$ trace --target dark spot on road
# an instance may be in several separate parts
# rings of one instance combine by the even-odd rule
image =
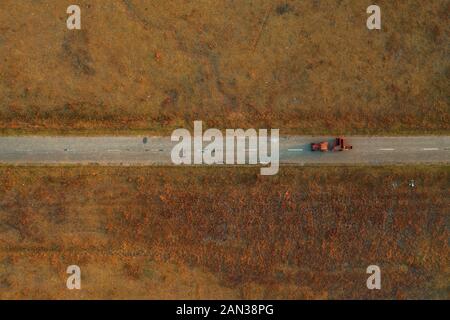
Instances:
[[[146,144],[147,144],[148,140],[148,138],[146,137],[143,138],[143,143]]]

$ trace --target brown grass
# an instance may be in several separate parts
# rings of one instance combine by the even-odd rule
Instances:
[[[359,298],[448,298],[449,273],[448,266],[449,167],[389,167],[381,168],[283,167],[277,177],[261,177],[257,168],[211,168],[31,167],[0,167],[0,298],[272,298],[276,299]],[[82,289],[79,293],[65,289],[66,267],[77,263],[82,269]],[[369,291],[366,287],[366,266],[376,264],[382,268],[382,291]],[[409,187],[409,180],[415,180],[416,188]]]
[[[0,133],[82,133],[149,132],[167,134],[175,128],[191,126],[193,120],[204,120],[208,126],[223,128],[250,127],[280,128],[283,133],[390,133],[449,133],[449,51],[448,0],[377,1],[382,8],[383,30],[370,32],[366,27],[366,9],[373,1],[363,0],[297,1],[290,0],[232,1],[213,0],[203,1],[158,1],[144,0],[76,1],[82,8],[82,31],[75,32],[66,30],[66,3],[52,0],[32,1],[1,0],[0,8]]]

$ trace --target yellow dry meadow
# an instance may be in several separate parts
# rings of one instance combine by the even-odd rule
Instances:
[[[175,128],[191,126],[194,120],[203,120],[209,127],[226,128],[249,127],[280,128],[282,133],[308,134],[315,133],[437,134],[449,132],[449,26],[447,22],[450,2],[443,0],[377,1],[382,11],[382,30],[368,30],[366,8],[373,3],[368,0],[293,1],[244,0],[232,1],[213,0],[187,1],[114,0],[104,1],[76,0],[81,9],[82,27],[80,31],[66,29],[67,3],[47,0],[35,1],[1,0],[0,8],[0,130],[3,134],[32,132],[41,134],[150,132],[167,135]]]

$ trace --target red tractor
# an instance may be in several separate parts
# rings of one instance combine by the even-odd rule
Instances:
[[[336,138],[333,148],[333,151],[344,151],[353,149],[353,146],[349,145],[346,145],[345,142],[344,138],[340,137]]]
[[[344,138],[340,137],[336,138],[332,148],[331,147],[331,151],[343,151],[350,150],[354,147],[350,145],[346,145]],[[318,151],[325,152],[329,151],[329,143],[326,141],[318,143],[311,143],[311,151]]]

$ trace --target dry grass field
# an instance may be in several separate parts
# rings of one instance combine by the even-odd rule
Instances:
[[[70,31],[66,29],[67,2],[50,0],[19,1],[15,0],[1,0],[0,8],[0,132],[4,134],[17,133],[85,133],[150,132],[167,135],[174,128],[191,126],[193,120],[203,120],[208,126],[222,128],[251,127],[280,128],[282,133],[357,133],[394,134],[417,133],[436,134],[449,132],[449,33],[448,15],[450,3],[446,0],[381,0],[376,3],[382,7],[382,31],[370,31],[366,29],[367,8],[374,1],[364,0],[295,1],[291,0],[239,0],[235,1],[207,0],[192,1],[184,0],[162,1],[140,0],[78,0],[82,13],[82,31]]]
[[[449,298],[448,224],[449,214],[449,167],[311,167],[305,168],[283,167],[277,177],[261,177],[257,168],[203,168],[95,167],[0,167],[0,298],[173,298],[243,298],[286,299],[353,298],[422,299]],[[78,264],[82,271],[82,291],[69,291],[65,287],[67,265]],[[369,291],[366,287],[366,266],[378,264],[382,271],[382,290]]]

